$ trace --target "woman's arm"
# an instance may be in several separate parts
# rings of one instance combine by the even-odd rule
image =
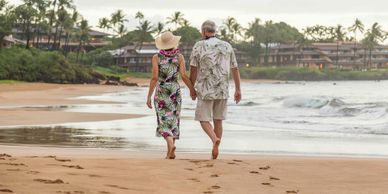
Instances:
[[[194,88],[194,84],[191,82],[189,78],[186,74],[186,70],[185,61],[183,55],[180,55],[179,58],[179,72],[181,76],[182,79],[189,89],[190,91],[190,95],[194,100],[196,97],[196,92]]]
[[[147,101],[147,105],[151,110],[152,108],[152,104],[151,99],[152,95],[154,92],[158,79],[158,73],[159,69],[158,65],[159,59],[157,55],[154,55],[152,59],[152,77],[150,81],[149,91],[148,94]]]

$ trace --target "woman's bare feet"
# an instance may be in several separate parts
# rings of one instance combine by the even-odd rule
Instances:
[[[221,141],[218,137],[215,142],[213,144],[212,155],[212,159],[214,160],[218,158],[219,152],[218,147],[219,149],[220,141]]]
[[[175,159],[176,155],[175,154],[176,146],[175,146],[171,149],[169,159]]]

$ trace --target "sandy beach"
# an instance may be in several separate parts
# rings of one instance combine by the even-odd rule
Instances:
[[[53,108],[69,105],[86,104],[103,104],[109,102],[78,99],[71,99],[80,96],[85,96],[124,91],[126,87],[120,86],[88,85],[63,85],[55,84],[33,83],[19,83],[17,84],[0,84],[0,96],[1,106],[6,108],[0,109],[0,126],[19,125],[55,124],[58,123],[94,121],[125,119],[139,117],[139,115],[123,114],[78,113],[59,111],[53,111]],[[38,107],[47,107],[46,110],[41,108]]]
[[[0,192],[11,191],[15,193],[166,193],[174,194],[189,193],[215,193],[274,194],[293,193],[326,194],[340,193],[345,194],[381,194],[386,192],[388,177],[388,164],[386,160],[378,159],[323,158],[288,156],[263,156],[223,155],[221,160],[213,161],[207,160],[208,156],[201,154],[190,154],[178,153],[177,160],[163,160],[161,153],[143,153],[108,150],[57,148],[24,147],[0,146],[0,150],[8,154],[0,156]]]
[[[221,154],[220,160],[214,161],[209,160],[210,154],[203,154],[187,153],[180,151],[178,147],[176,160],[163,160],[164,153],[145,151],[128,151],[116,149],[94,149],[61,147],[46,147],[19,145],[0,145],[0,193],[42,194],[63,193],[98,193],[102,194],[119,193],[166,193],[170,194],[193,193],[267,194],[299,193],[304,194],[381,194],[388,190],[388,160],[372,158],[349,158],[254,155],[241,155]],[[98,103],[102,102],[78,99],[68,99],[74,97],[124,91],[126,87],[120,87],[93,85],[72,85],[38,84],[24,83],[20,84],[0,84],[0,94],[1,106],[9,108],[0,109],[0,126],[16,125],[49,124],[68,122],[97,121],[136,118],[142,115],[125,114],[71,113],[53,109],[43,110],[34,108],[34,106],[59,106],[77,104]]]

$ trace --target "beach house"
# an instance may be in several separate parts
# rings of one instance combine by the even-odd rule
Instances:
[[[5,36],[2,41],[0,41],[1,42],[0,47],[1,48],[8,48],[15,44],[16,42],[12,35],[8,35],[10,36]]]
[[[267,54],[264,51],[260,53],[259,60],[261,65],[280,66],[316,67],[317,68],[334,68],[354,70],[359,70],[369,68],[388,68],[388,45],[382,45],[376,46],[370,50],[370,49],[364,47],[360,44],[356,44],[353,42],[341,42],[337,43],[313,43],[300,48],[294,44],[281,44],[270,47]]]

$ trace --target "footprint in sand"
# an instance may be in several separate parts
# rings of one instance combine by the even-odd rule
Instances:
[[[98,175],[94,175],[92,174],[87,176],[95,178],[101,178],[103,176]]]
[[[248,173],[255,174],[261,174],[257,171],[251,171]]]
[[[267,170],[271,168],[271,167],[267,165],[268,166],[260,167],[258,168],[261,170]]]
[[[232,161],[237,162],[242,162],[244,161],[235,159]]]
[[[212,191],[204,191],[203,193],[206,194],[210,194],[214,192]]]
[[[272,180],[280,180],[280,179],[276,177],[270,176],[269,179]]]
[[[211,168],[215,165],[213,164],[207,164],[204,166],[199,168]]]
[[[85,194],[85,192],[81,191],[72,191],[74,192],[70,191],[57,191],[56,193],[71,194]]]
[[[183,170],[193,171],[193,169],[191,168],[186,168]]]
[[[228,162],[227,164],[233,165],[237,165],[237,163],[233,162]]]
[[[99,191],[100,194],[112,194],[110,192],[104,191]]]
[[[289,190],[287,191],[285,192],[287,193],[299,193],[299,190]]]
[[[56,161],[63,162],[71,162],[71,160],[69,159],[61,159],[55,158]]]
[[[108,185],[104,185],[106,186],[114,188],[116,188],[124,190],[129,190],[129,188],[123,187],[116,185],[112,185],[106,184]]]
[[[199,182],[201,181],[196,178],[190,178],[186,180],[190,180],[194,182]]]
[[[53,180],[43,179],[34,179],[34,181],[43,183],[48,184],[64,184],[64,181],[60,179]]]
[[[203,162],[207,162],[210,160],[190,160],[188,161],[197,165]]]
[[[41,173],[38,171],[29,171],[25,173],[35,175]]]
[[[9,157],[7,158],[13,157],[11,155],[3,153],[4,154],[0,154],[0,157]]]
[[[84,169],[84,168],[78,165],[61,165],[64,167],[78,169]]]
[[[212,174],[210,177],[215,178],[220,176],[217,174]]]
[[[221,187],[217,185],[214,185],[210,187],[213,189],[220,189]]]
[[[5,165],[18,166],[28,166],[22,163],[0,163],[0,165]]]
[[[267,182],[263,182],[262,185],[271,186],[272,186],[272,184]]]
[[[21,171],[21,169],[5,169],[8,171],[13,171],[14,172]]]
[[[13,193],[13,191],[9,189],[0,189],[0,192],[9,193]]]

